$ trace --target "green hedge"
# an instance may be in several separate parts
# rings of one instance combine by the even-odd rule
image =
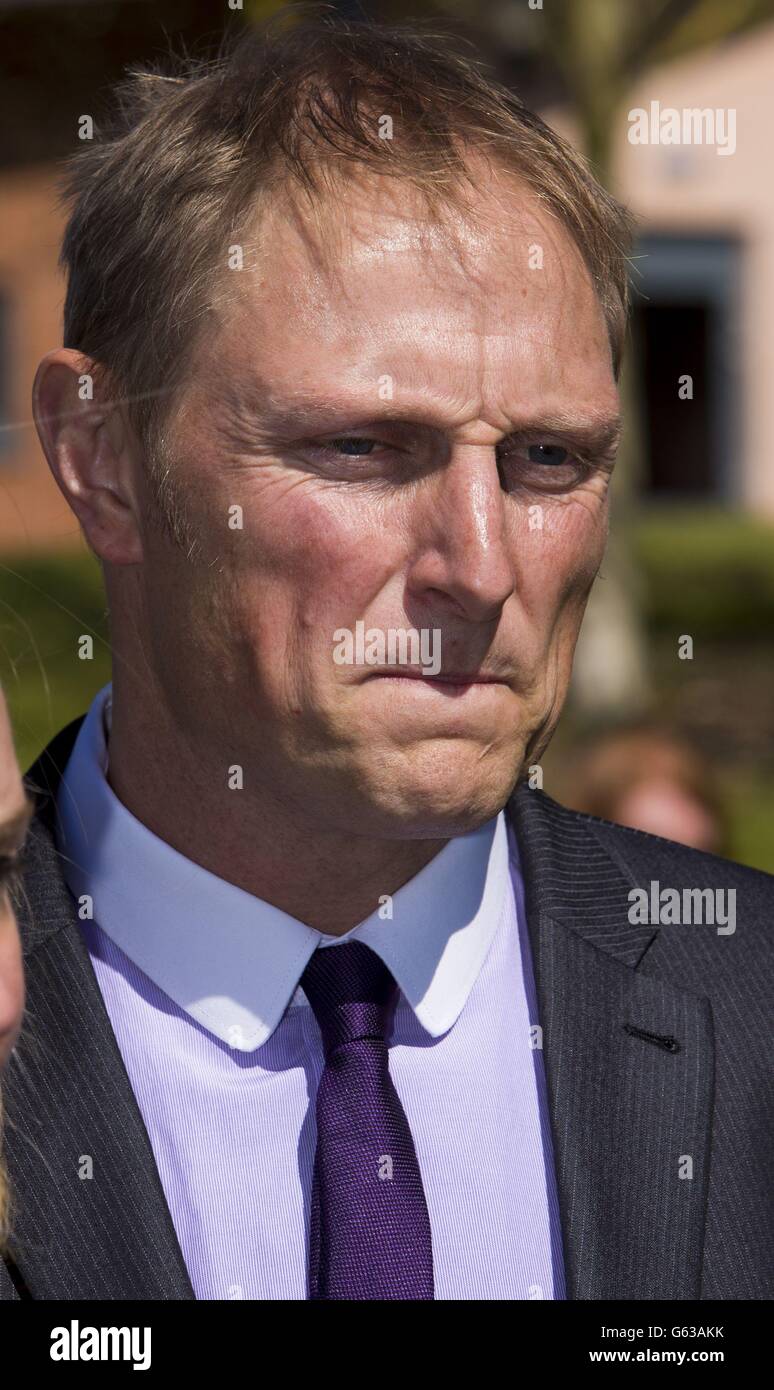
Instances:
[[[88,551],[63,554],[5,555],[0,560],[0,677],[10,708],[20,766],[25,770],[49,738],[71,719],[82,713],[97,690],[111,678],[106,607],[100,567]],[[93,636],[93,659],[79,658],[79,640],[83,634]]]
[[[644,578],[643,597],[646,624],[651,631],[683,631],[726,639],[758,637],[766,641],[774,639],[774,524],[729,512],[673,509],[643,514],[633,526],[634,552]]]

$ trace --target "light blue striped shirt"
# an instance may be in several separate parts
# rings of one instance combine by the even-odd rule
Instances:
[[[111,689],[109,684],[96,697],[81,728],[59,790],[59,843],[70,891],[81,902],[82,926],[98,982],[147,1131],[196,1298],[305,1300],[311,1187],[315,1148],[315,1097],[324,1062],[318,1025],[298,982],[313,950],[361,939],[382,957],[401,987],[390,1045],[390,1072],[411,1126],[431,1218],[436,1299],[564,1299],[559,1219],[534,987],[517,847],[504,813],[470,834],[456,838],[373,915],[340,938],[326,936],[190,861],[144,827],[116,797],[106,778]]]

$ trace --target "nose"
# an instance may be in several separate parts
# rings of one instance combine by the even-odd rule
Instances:
[[[508,499],[501,487],[495,449],[490,445],[460,445],[434,478],[417,519],[415,559],[409,574],[409,588],[413,598],[438,600],[440,595],[451,612],[476,623],[496,620],[514,588],[514,567],[508,544]]]

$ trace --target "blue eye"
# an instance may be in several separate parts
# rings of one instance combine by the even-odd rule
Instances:
[[[374,448],[376,441],[366,437],[344,437],[328,441],[327,447],[333,450],[342,452],[348,457],[358,457],[369,454]]]
[[[560,466],[566,463],[570,457],[566,449],[549,444],[539,444],[528,447],[529,462],[551,466]]]

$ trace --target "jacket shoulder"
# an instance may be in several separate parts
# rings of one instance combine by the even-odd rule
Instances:
[[[522,784],[514,791],[509,809],[528,862],[541,871],[545,889],[564,911],[576,914],[580,908],[595,917],[600,913],[603,896],[626,894],[632,888],[652,889],[657,882],[663,889],[731,891],[751,927],[766,932],[774,916],[774,875],[656,835],[564,806],[542,791]],[[616,875],[617,891],[610,875]],[[559,885],[552,890],[551,881]]]
[[[613,854],[632,869],[666,866],[674,873],[693,883],[703,880],[726,885],[744,887],[746,892],[761,895],[761,899],[774,905],[774,875],[715,854],[700,850],[636,828],[624,826],[595,816],[561,807],[566,815],[587,826],[590,832]]]
[[[671,913],[667,907],[660,916],[661,947],[680,937],[684,949],[715,959],[718,950],[724,959],[726,946],[733,940],[734,949],[731,953],[735,968],[745,973],[762,969],[766,961],[774,969],[774,875],[655,835],[561,806],[544,796],[548,816],[553,820],[557,834],[582,836],[603,849],[633,889],[643,890],[650,903],[671,897],[679,906]],[[730,916],[724,930],[715,931],[704,916],[705,931],[698,936],[684,930],[688,922],[703,922],[698,906],[702,897],[705,904],[714,904],[715,928],[720,924],[720,914]],[[691,904],[689,914],[685,918],[685,903]]]

